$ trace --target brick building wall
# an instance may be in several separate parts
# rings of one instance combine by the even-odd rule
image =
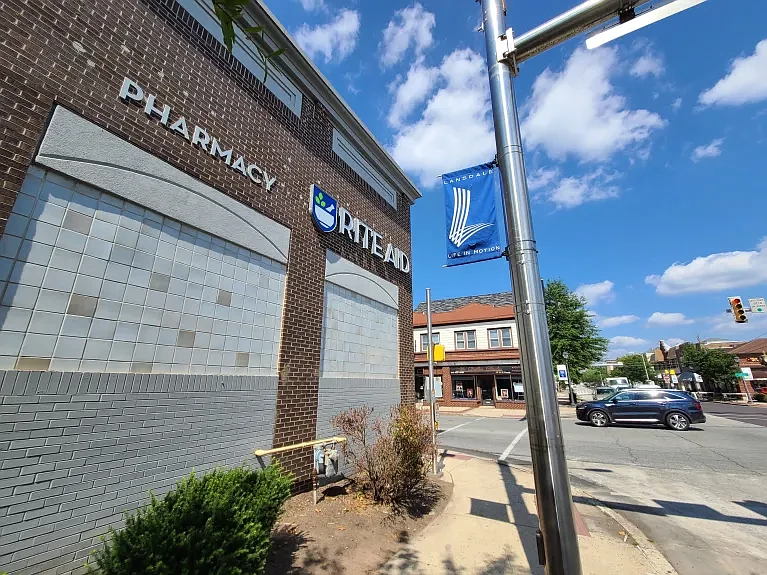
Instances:
[[[301,117],[297,118],[180,7],[173,0],[75,1],[1,0],[0,15],[5,41],[0,47],[0,66],[4,74],[0,87],[0,112],[4,120],[0,150],[4,170],[0,176],[0,229],[4,225],[37,146],[54,103],[58,103],[293,230],[282,338],[275,446],[313,439],[316,422],[317,388],[322,315],[323,284],[326,248],[400,286],[400,310],[412,309],[411,279],[336,234],[318,235],[305,211],[310,183],[317,182],[334,191],[344,207],[365,217],[389,242],[405,247],[410,245],[409,200],[402,194],[396,211],[332,152],[332,125],[327,109],[305,97]],[[123,103],[116,97],[126,74],[191,120],[203,121],[210,133],[226,134],[227,144],[236,149],[247,149],[266,166],[277,166],[278,183],[270,195],[229,169],[225,164],[191,147],[188,142],[167,132],[155,119],[145,116],[140,108]],[[399,356],[402,400],[414,400],[412,364],[412,323],[404,312],[399,321],[400,343]],[[283,459],[291,469],[305,469],[311,461],[308,450]],[[296,260],[300,261],[301,273],[289,273]]]
[[[243,389],[236,393],[253,414],[238,411],[228,416],[231,406],[220,405],[221,414],[206,413],[189,423],[203,430],[194,439],[197,452],[156,460],[154,474],[170,473],[151,487],[166,487],[170,477],[217,463],[227,464],[245,460],[270,426],[271,443],[276,447],[314,439],[318,429],[320,356],[326,257],[327,249],[399,287],[399,399],[407,403],[415,400],[412,337],[412,279],[336,233],[321,234],[313,226],[306,207],[311,183],[318,183],[352,213],[360,215],[389,242],[410,253],[410,201],[401,193],[394,209],[332,151],[333,126],[330,112],[305,93],[299,118],[284,105],[173,0],[0,0],[0,119],[0,228],[2,232],[55,105],[64,107],[292,230],[275,390]],[[31,433],[28,450],[54,446],[34,422],[45,418],[5,420],[5,414],[57,411],[83,403],[85,413],[71,424],[86,435],[115,417],[145,416],[149,407],[138,402],[157,401],[168,420],[153,428],[159,441],[186,409],[221,396],[197,387],[176,387],[176,396],[163,388],[162,379],[151,376],[145,389],[115,395],[97,388],[96,397],[77,397],[81,390],[51,393],[32,386],[4,397],[2,431]],[[139,106],[121,101],[117,96],[126,75],[186,119],[225,139],[228,147],[245,152],[279,177],[271,193],[166,129]],[[55,561],[61,574],[76,565],[66,537],[38,548],[33,555],[7,545],[4,532],[0,556],[28,564],[17,572],[35,574],[43,561]],[[296,489],[309,487],[310,448],[286,453],[280,461],[298,477]],[[220,428],[219,419],[236,421],[226,450],[220,452],[221,437],[207,437]],[[18,485],[8,485],[19,506],[32,501],[33,496]],[[107,429],[103,437],[93,438],[93,449],[110,449]],[[0,510],[0,531],[11,524],[8,506]],[[259,411],[264,403],[274,406],[273,424]],[[63,457],[63,449],[29,457]],[[98,463],[98,473],[109,472],[110,461]],[[13,478],[15,472],[0,469],[0,478]],[[41,517],[31,508],[23,514],[33,520]],[[92,532],[77,542],[92,544]],[[10,442],[0,438],[3,449],[14,449]],[[79,459],[93,457],[89,446]],[[97,522],[107,521],[100,507]],[[45,464],[55,473],[59,462]],[[109,481],[110,474],[92,481]],[[61,375],[45,373],[40,379]]]
[[[200,473],[215,467],[241,464],[243,452],[271,445],[277,384],[275,376],[226,376],[215,379],[203,376],[35,372],[0,372],[1,401],[0,448],[2,452],[0,528],[0,568],[15,574],[84,572],[82,567],[88,555],[111,526],[121,526],[123,511],[147,502],[150,488],[155,495],[163,494],[192,469]]]

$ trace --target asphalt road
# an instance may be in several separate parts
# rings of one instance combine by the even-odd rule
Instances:
[[[754,407],[746,405],[740,405],[736,404],[707,402],[703,404],[705,412],[709,414],[713,414],[733,420],[744,422],[767,427],[767,407]]]
[[[569,467],[574,485],[585,488],[640,527],[656,544],[681,575],[763,575],[767,562],[767,427],[710,414],[709,404],[704,404],[709,421],[683,433],[673,432],[660,427],[616,426],[598,429],[577,421],[571,411],[564,408],[562,422]],[[509,463],[530,465],[530,446],[523,417],[477,418],[441,415],[439,446],[506,459]]]

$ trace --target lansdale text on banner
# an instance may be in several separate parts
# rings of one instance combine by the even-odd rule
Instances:
[[[499,184],[497,165],[489,163],[442,175],[442,179],[445,196],[447,247],[447,266],[452,266],[493,259],[500,258],[502,250],[496,211],[496,191]]]

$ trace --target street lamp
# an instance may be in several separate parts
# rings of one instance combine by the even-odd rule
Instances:
[[[513,87],[513,79],[522,61],[617,17],[617,26],[590,38],[591,45],[598,45],[694,5],[694,0],[671,0],[638,15],[635,10],[650,0],[588,0],[515,39],[512,30],[506,27],[506,0],[479,0],[481,4],[498,164],[502,175],[505,225],[509,244],[505,252],[509,262],[520,343],[521,360],[539,525],[537,540],[539,555],[548,575],[580,575],[582,571],[572,508],[572,501],[552,365],[552,358],[536,244],[533,230],[517,107]],[[643,15],[655,10],[662,10],[650,16]]]

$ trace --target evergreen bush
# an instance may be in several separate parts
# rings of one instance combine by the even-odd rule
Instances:
[[[125,527],[119,531],[111,530],[102,547],[94,553],[95,568],[89,564],[89,572],[105,575],[166,575],[173,574],[196,575],[257,575],[263,573],[271,541],[270,536],[284,503],[290,495],[291,478],[274,463],[261,472],[244,467],[230,469],[216,469],[202,476],[193,473],[178,483],[177,488],[159,499],[152,495],[150,503],[132,514],[127,514]]]

